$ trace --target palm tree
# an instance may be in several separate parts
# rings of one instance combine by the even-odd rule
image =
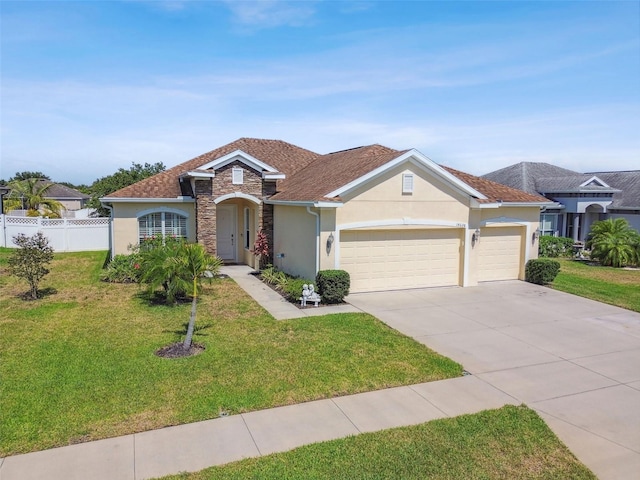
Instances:
[[[201,244],[195,243],[182,245],[182,252],[180,256],[184,271],[190,277],[192,284],[192,305],[190,318],[185,339],[182,347],[186,350],[190,350],[195,325],[196,313],[197,297],[201,279],[206,272],[211,272],[212,275],[217,274],[222,263],[221,259],[209,255]]]
[[[608,266],[619,267],[636,262],[636,252],[634,246],[637,241],[638,232],[632,229],[626,219],[622,218],[616,218],[595,222],[592,226],[588,237],[587,248],[591,248],[591,258],[598,260],[603,265]]]
[[[41,209],[46,216],[61,217],[61,211],[66,208],[57,200],[45,197],[46,193],[54,184],[37,178],[31,178],[29,179],[11,182],[9,184],[11,191],[5,202],[5,211],[8,212],[19,209],[26,209],[28,216],[39,216]]]
[[[192,298],[192,304],[191,313],[183,348],[188,351],[191,347],[196,317],[197,297],[202,278],[206,271],[213,275],[217,274],[222,263],[219,258],[209,255],[201,244],[197,244],[168,240],[166,243],[141,252],[142,281],[148,284],[148,289],[151,293],[161,286],[164,288],[168,303],[175,303],[178,298],[190,291]]]

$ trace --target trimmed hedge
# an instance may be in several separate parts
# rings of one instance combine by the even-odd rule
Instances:
[[[550,284],[556,277],[560,270],[560,264],[558,261],[547,258],[540,258],[538,259],[533,259],[528,261],[525,268],[525,280],[530,283],[542,285]]]
[[[350,281],[349,273],[343,270],[320,270],[316,276],[316,283],[318,291],[322,298],[322,302],[328,304],[333,304],[342,303],[345,296],[349,295]]]
[[[539,255],[542,257],[556,258],[554,257],[569,257],[573,256],[573,248],[574,240],[566,237],[559,237],[544,235],[539,238]]]

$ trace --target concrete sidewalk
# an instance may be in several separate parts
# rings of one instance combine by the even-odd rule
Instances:
[[[474,376],[466,376],[454,379],[400,387],[270,409],[119,437],[4,458],[0,466],[0,480],[87,480],[142,480],[187,471],[193,471],[246,458],[286,451],[302,445],[400,426],[414,425],[436,419],[500,407],[506,404],[519,404],[516,400]]]

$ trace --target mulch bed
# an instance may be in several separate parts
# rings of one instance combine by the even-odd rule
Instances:
[[[163,358],[179,358],[192,356],[197,355],[201,353],[205,350],[204,346],[200,344],[192,343],[191,348],[187,350],[183,348],[183,342],[178,342],[161,348],[156,351],[155,354],[156,355]]]

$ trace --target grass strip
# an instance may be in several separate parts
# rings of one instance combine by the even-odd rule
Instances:
[[[300,447],[294,450],[210,468],[194,473],[185,473],[163,478],[169,480],[272,479],[276,480],[313,479],[472,479],[592,479],[596,478],[558,439],[535,412],[524,406],[506,406],[500,409],[483,411],[477,414],[438,420],[415,426],[398,428]]]
[[[633,311],[640,312],[640,269],[625,269],[599,266],[577,261],[562,259],[558,259],[561,264],[561,271],[552,284],[552,288],[568,293],[628,309]]]

